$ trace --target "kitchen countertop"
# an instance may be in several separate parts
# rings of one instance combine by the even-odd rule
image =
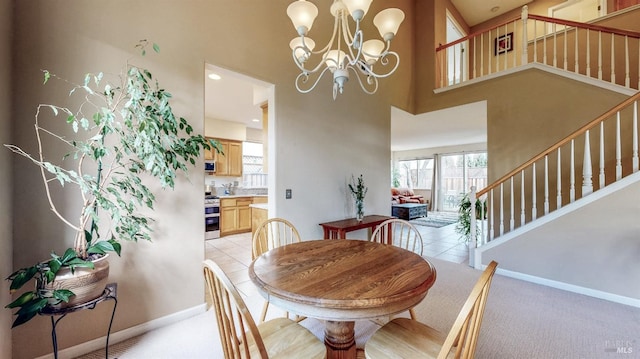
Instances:
[[[268,195],[259,195],[247,194],[231,195],[227,195],[221,194],[223,195],[218,194],[217,196],[221,199],[228,198],[237,198],[256,197],[268,197]]]

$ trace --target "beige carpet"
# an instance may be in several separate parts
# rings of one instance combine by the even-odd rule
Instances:
[[[640,309],[613,303],[496,275],[492,285],[481,330],[476,357],[490,359],[507,358],[511,359],[554,358],[640,358]],[[110,358],[223,358],[213,312],[203,314],[110,347]],[[465,299],[480,273],[465,265],[431,259],[438,272],[437,281],[425,299],[416,309],[419,320],[443,331],[448,331]],[[377,327],[374,322],[364,321],[356,323],[357,343],[360,348]],[[320,321],[309,318],[301,322],[318,336],[322,335],[323,326]],[[257,295],[246,299],[253,315],[257,318],[263,299]],[[79,357],[85,359],[104,358],[104,350]],[[269,315],[278,315],[277,311],[270,310]]]

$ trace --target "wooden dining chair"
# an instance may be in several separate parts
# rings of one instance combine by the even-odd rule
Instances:
[[[252,260],[255,260],[256,258],[269,250],[285,245],[301,241],[300,236],[293,224],[285,219],[279,218],[272,218],[263,222],[257,227],[252,240]],[[260,323],[264,322],[269,305],[269,302],[265,300],[259,320]],[[298,321],[305,319],[299,316],[295,318]]]
[[[287,358],[326,358],[326,347],[313,333],[291,319],[281,317],[256,325],[249,311],[239,293],[222,269],[213,260],[205,260],[203,264],[206,283],[215,311],[225,359],[254,358],[266,359],[270,357]]]
[[[391,244],[408,250],[422,256],[423,246],[422,238],[418,230],[408,221],[396,218],[392,218],[381,223],[374,231],[371,236],[370,241],[386,244]],[[416,319],[414,311],[412,307],[409,311],[410,318],[414,320]]]
[[[396,318],[377,330],[365,345],[365,357],[369,359],[384,358],[436,358],[440,359],[449,358],[457,358],[469,359],[474,358],[480,328],[488,294],[492,279],[498,264],[493,260],[486,268],[473,288],[468,298],[465,302],[448,334],[443,333],[417,321],[404,318]]]
[[[397,218],[392,218],[381,223],[374,231],[370,239],[371,241],[386,244],[391,244],[408,250],[422,256],[423,246],[422,238],[416,227],[412,225],[409,221]]]

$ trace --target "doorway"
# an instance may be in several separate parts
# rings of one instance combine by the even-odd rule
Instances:
[[[269,182],[268,169],[268,147],[274,143],[269,140],[273,123],[267,119],[273,118],[273,108],[268,104],[273,102],[273,85],[257,79],[210,64],[205,64],[204,116],[205,120],[204,130],[207,137],[218,138],[236,141],[243,143],[242,161],[243,171],[242,177],[230,177],[216,178],[209,176],[205,178],[205,182],[215,182],[214,186],[219,187],[225,182],[237,182],[241,188],[253,188],[262,187],[266,193]]]
[[[460,83],[468,79],[467,62],[467,55],[465,50],[468,46],[468,41],[464,41],[446,49],[447,53],[447,82],[449,86]],[[466,36],[466,35],[462,29],[447,9],[446,22],[446,39],[447,43],[453,42]]]

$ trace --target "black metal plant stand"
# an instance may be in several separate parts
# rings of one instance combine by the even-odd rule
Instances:
[[[56,329],[57,323],[68,314],[74,312],[86,309],[94,309],[97,304],[107,300],[113,300],[114,304],[109,324],[106,338],[105,357],[108,359],[109,338],[114,317],[117,305],[117,283],[111,283],[106,285],[104,292],[101,296],[90,301],[84,303],[69,307],[57,309],[46,307],[38,313],[41,315],[46,315],[50,316],[52,325],[52,341],[54,354],[54,358],[58,359],[58,351]],[[59,318],[54,319],[55,316],[59,316]]]

